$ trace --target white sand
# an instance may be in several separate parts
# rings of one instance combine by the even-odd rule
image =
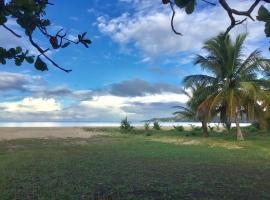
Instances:
[[[89,138],[98,135],[106,134],[104,132],[92,131],[86,131],[82,128],[61,128],[57,127],[35,128],[30,128],[22,127],[24,128],[19,127],[15,128],[11,127],[13,128],[0,128],[0,140],[24,139],[29,138],[42,138],[46,139],[53,138]]]

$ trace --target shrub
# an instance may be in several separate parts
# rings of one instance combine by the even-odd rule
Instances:
[[[151,136],[153,134],[151,132],[147,132],[146,135],[147,136]]]
[[[130,131],[134,128],[128,120],[127,117],[121,121],[121,123],[120,127],[121,131],[125,132],[129,132]]]
[[[147,121],[144,125],[145,130],[148,131],[150,128],[150,123],[148,122]]]
[[[183,132],[184,131],[184,127],[182,126],[173,126],[173,127],[176,131]]]
[[[214,131],[214,127],[212,126],[211,128],[210,124],[208,127],[211,133],[212,132]]]
[[[153,124],[153,129],[157,130],[161,130],[161,127],[158,121],[155,121]]]

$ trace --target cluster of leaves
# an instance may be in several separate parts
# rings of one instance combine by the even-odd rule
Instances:
[[[161,130],[161,126],[158,121],[155,121],[153,124],[153,129],[156,130]]]
[[[196,5],[196,0],[174,0],[175,6],[176,4],[179,8],[184,9],[186,10],[184,11],[188,14],[192,14],[194,12]],[[172,2],[169,0],[163,0],[163,4],[168,4]]]
[[[126,118],[121,121],[121,123],[120,127],[121,131],[126,132],[128,132],[134,129],[134,128],[128,120],[127,116]]]
[[[6,58],[15,60],[16,65],[21,65],[25,59],[28,63],[34,63],[36,69],[41,71],[48,70],[47,64],[41,59],[45,59],[56,67],[62,70],[68,72],[72,70],[67,70],[61,67],[55,62],[46,55],[46,52],[50,50],[49,48],[43,50],[33,39],[33,34],[36,30],[48,39],[53,49],[66,48],[72,43],[77,44],[83,44],[87,49],[92,41],[86,38],[86,32],[78,35],[78,41],[73,41],[68,38],[66,33],[63,33],[63,29],[59,30],[55,35],[50,34],[47,30],[51,24],[50,20],[45,18],[47,5],[53,5],[47,0],[14,0],[6,1],[0,0],[0,26],[1,26],[10,32],[15,36],[20,38],[23,37],[15,32],[15,31],[8,27],[7,23],[9,19],[14,19],[21,29],[22,29],[29,41],[33,46],[41,55],[37,55],[27,56],[29,51],[24,52],[26,53],[21,53],[21,47],[17,47],[15,54],[14,51],[15,47],[8,50],[2,47],[0,57],[1,63],[5,64]],[[18,53],[16,53],[18,49]]]
[[[266,37],[270,37],[270,12],[263,6],[261,6],[258,12],[257,20],[260,21],[265,22],[265,27],[264,31],[266,35]]]
[[[144,125],[145,130],[148,131],[150,128],[150,123],[148,122],[147,121]]]
[[[32,64],[34,61],[34,57],[30,55],[27,55],[30,53],[26,50],[27,51],[23,52],[21,47],[11,48],[7,50],[1,47],[0,48],[0,63],[2,64],[6,64],[6,60],[9,59],[14,59],[16,65],[19,66],[26,60],[28,63]]]
[[[174,129],[179,132],[183,132],[184,131],[184,127],[182,126],[173,126]]]

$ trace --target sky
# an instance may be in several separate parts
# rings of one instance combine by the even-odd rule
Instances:
[[[35,70],[33,65],[25,63],[18,68],[12,61],[0,66],[0,121],[71,121],[116,122],[127,116],[131,121],[141,121],[147,119],[162,117],[171,117],[175,110],[172,106],[183,105],[189,98],[182,93],[183,86],[182,81],[185,76],[205,72],[201,71],[200,67],[193,64],[194,55],[206,53],[201,49],[204,41],[225,30],[229,23],[226,13],[220,6],[211,6],[202,2],[198,6],[196,12],[192,15],[186,15],[183,10],[176,9],[175,28],[183,33],[182,37],[174,34],[170,27],[170,21],[171,13],[168,5],[164,6],[160,1],[148,0],[87,0],[68,1],[60,0],[51,1],[55,5],[47,7],[47,17],[51,20],[52,24],[49,30],[53,33],[62,28],[67,31],[69,39],[75,39],[79,33],[87,32],[87,35],[93,42],[88,50],[81,45],[69,46],[69,48],[48,52],[49,56],[62,66],[73,71],[68,74],[49,65],[49,71],[41,72]],[[264,23],[247,21],[231,32],[232,38],[241,33],[249,33],[243,53],[247,54],[256,49],[260,49],[265,56],[269,56],[268,47],[269,43],[264,34]],[[36,50],[24,38],[18,39],[0,27],[0,45],[7,48],[20,45],[32,53],[37,54]],[[251,4],[251,0],[229,0],[230,5],[243,10]],[[39,34],[35,34],[34,39],[43,47],[49,47],[48,40]],[[15,21],[9,20],[7,25],[23,35]],[[256,8],[253,17],[258,12]]]

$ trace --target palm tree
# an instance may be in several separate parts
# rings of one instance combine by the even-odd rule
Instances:
[[[223,108],[221,115],[224,119],[235,122],[237,131],[237,140],[243,140],[244,138],[239,125],[241,113],[245,113],[248,119],[253,119],[258,115],[254,114],[260,109],[265,111],[268,106],[269,109],[270,96],[269,94],[270,82],[263,77],[264,73],[269,72],[269,60],[265,59],[258,50],[253,51],[249,56],[244,59],[242,52],[243,48],[243,44],[246,38],[246,35],[239,35],[233,43],[229,35],[221,34],[205,42],[203,48],[208,53],[207,56],[197,55],[195,60],[195,64],[198,64],[209,74],[205,75],[193,75],[185,77],[184,82],[186,87],[188,88],[195,84],[205,83],[206,87],[204,89],[204,93],[207,94],[207,98],[198,106],[197,111],[199,113],[206,110],[210,114],[219,108]]]
[[[172,113],[175,115],[180,115],[189,120],[195,120],[195,121],[199,120],[202,124],[203,133],[204,137],[208,137],[209,135],[207,125],[208,120],[208,116],[207,113],[198,113],[196,112],[199,105],[205,100],[207,96],[204,95],[204,93],[202,93],[205,86],[204,85],[194,84],[195,85],[191,86],[191,92],[185,91],[187,90],[183,90],[183,93],[187,95],[189,97],[189,101],[186,104],[186,106],[176,106],[174,107],[179,109],[179,111]]]

